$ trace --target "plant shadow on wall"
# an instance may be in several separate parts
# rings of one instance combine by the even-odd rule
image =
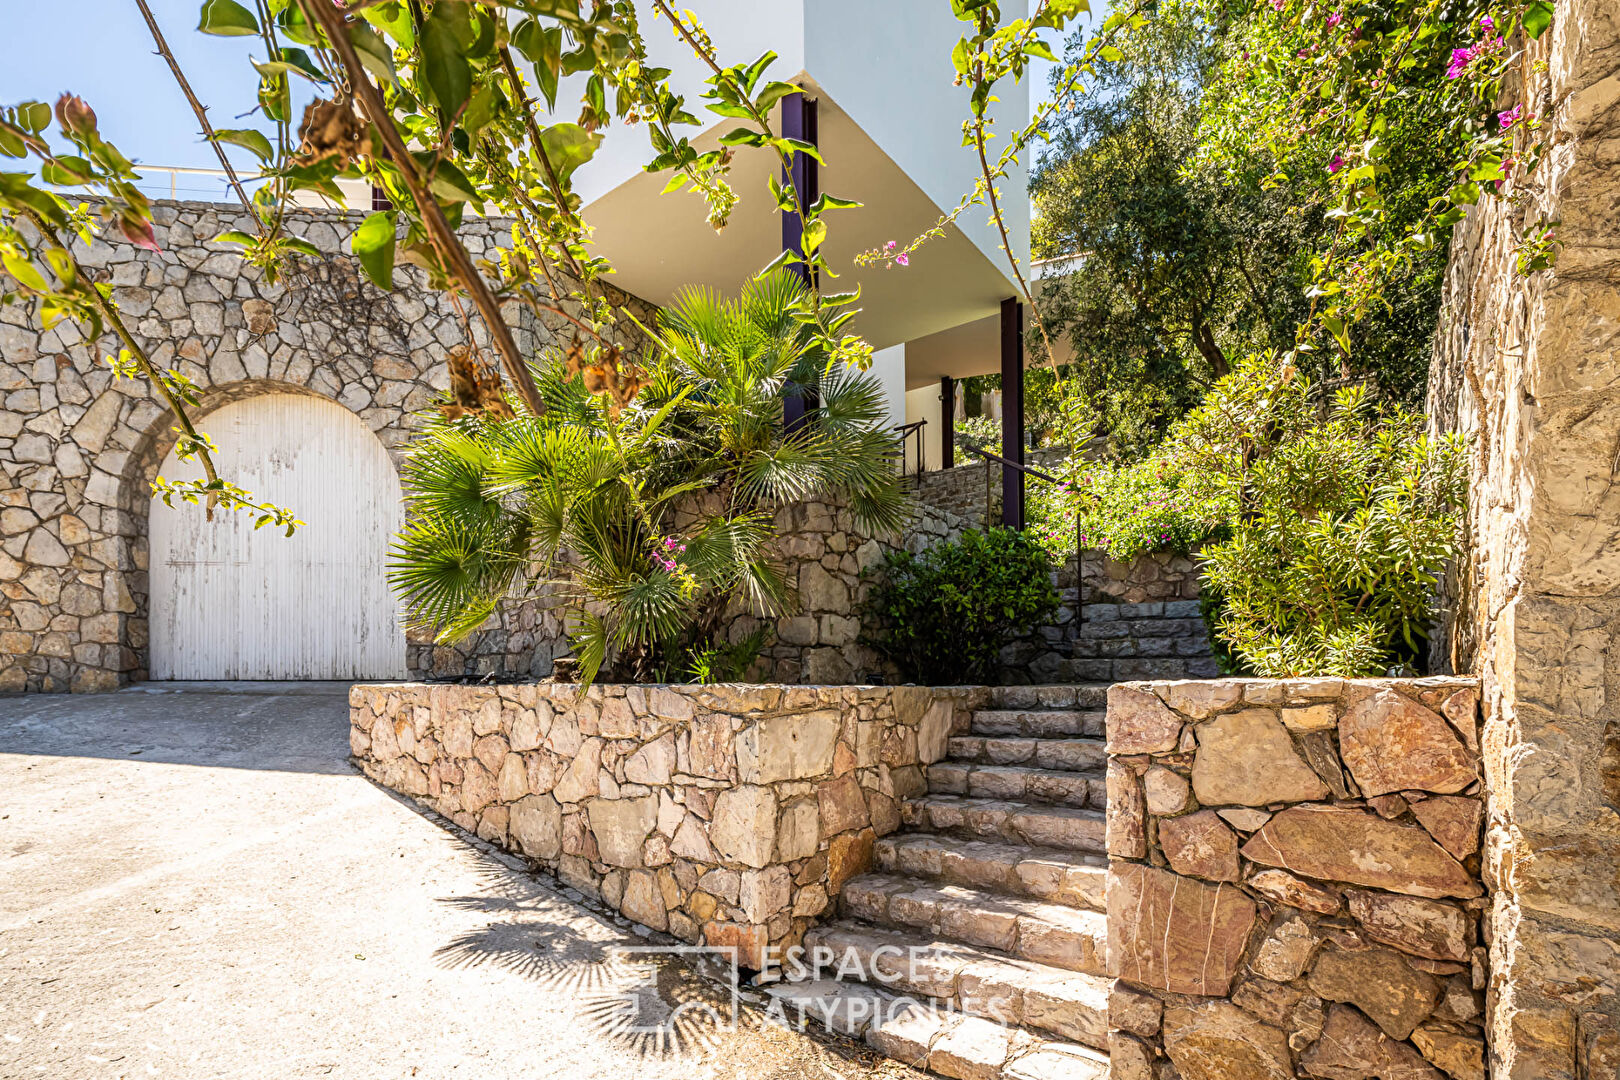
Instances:
[[[660,316],[652,369],[594,366],[589,354],[549,355],[533,371],[545,412],[505,418],[498,409],[470,412],[454,404],[413,444],[404,472],[409,523],[393,548],[391,579],[414,627],[431,629],[440,643],[456,643],[477,629],[508,596],[563,604],[584,680],[664,681],[741,672],[768,640],[763,634],[740,649],[720,638],[729,614],[776,618],[791,612],[796,598],[774,548],[776,511],[795,502],[842,495],[863,528],[892,533],[904,522],[908,505],[893,465],[895,446],[878,381],[830,359],[796,313],[804,288],[790,272],[779,271],[747,283],[735,300],[688,288]],[[814,395],[807,421],[790,430],[784,425],[782,400],[792,384]]]
[[[1060,604],[1046,551],[1026,532],[994,527],[986,532],[968,531],[955,541],[937,544],[917,554],[902,551],[889,553],[863,610],[863,622],[875,629],[864,641],[896,663],[906,677],[928,685],[987,684],[996,682],[1002,649],[1049,622]]]
[[[1364,382],[1329,391],[1272,353],[1242,359],[1143,461],[1124,466],[1070,459],[1063,487],[1040,506],[1045,531],[1056,537],[1084,536],[1084,543],[1122,561],[1156,550],[1197,551],[1202,562],[1201,595],[1214,646],[1232,672],[1268,676],[1369,676],[1424,670],[1438,573],[1459,548],[1468,446],[1462,435],[1426,436],[1421,414],[1379,401]]]

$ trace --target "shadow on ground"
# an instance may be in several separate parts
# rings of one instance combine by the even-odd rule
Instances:
[[[105,758],[212,767],[331,774],[353,774],[348,758],[348,683],[143,683],[106,694],[0,695],[0,754]]]
[[[569,900],[541,877],[496,865],[485,869],[480,893],[440,899],[458,910],[488,913],[492,920],[480,930],[463,933],[436,950],[435,961],[446,968],[495,967],[516,973],[571,1001],[583,1026],[581,1038],[604,1041],[639,1058],[666,1061],[737,1057],[738,1075],[760,1080],[919,1075],[881,1057],[861,1043],[831,1033],[817,1025],[786,1026],[728,990],[729,968],[698,951],[652,944],[624,945],[625,931],[617,921]],[[752,1062],[734,1052],[764,1041],[784,1044],[794,1065],[784,1066],[779,1059]]]

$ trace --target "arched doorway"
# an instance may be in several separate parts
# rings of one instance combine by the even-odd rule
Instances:
[[[289,508],[306,523],[290,538],[271,526],[255,531],[251,514],[219,511],[210,522],[201,506],[152,501],[150,515],[150,580],[151,678],[156,679],[317,680],[399,678],[405,674],[406,645],[385,576],[387,548],[402,519],[400,483],[388,452],[363,421],[339,404],[314,396],[271,393],[227,405],[208,415],[202,426],[220,449],[215,458],[219,473],[263,499]],[[202,475],[196,464],[178,462],[171,450],[159,475],[178,478]]]

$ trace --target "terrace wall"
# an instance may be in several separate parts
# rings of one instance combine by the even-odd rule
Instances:
[[[1483,946],[1488,899],[1481,873],[1481,830],[1487,795],[1482,779],[1477,681],[1457,677],[1407,680],[1251,680],[1118,684],[1110,689],[1108,715],[1108,973],[1117,979],[1110,1000],[1110,1048],[1114,1080],[1150,1080],[1167,1074],[1210,1080],[1289,1080],[1296,1077],[1398,1077],[1402,1080],[1484,1080],[1486,989],[1502,1000]]]
[[[762,968],[767,947],[794,945],[851,876],[870,868],[875,840],[899,828],[901,803],[926,791],[925,767],[944,756],[951,731],[987,693],[974,688],[743,685],[591,686],[528,684],[503,686],[360,684],[351,690],[351,744],[355,761],[367,775],[505,847],[637,921],[687,942],[738,947],[745,967]]]

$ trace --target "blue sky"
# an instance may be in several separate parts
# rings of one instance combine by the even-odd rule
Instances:
[[[153,165],[218,168],[212,150],[200,141],[191,111],[162,58],[155,54],[145,22],[132,0],[81,0],[52,4],[36,0],[0,0],[1,23],[7,30],[6,62],[0,65],[0,102],[11,105],[24,100],[54,101],[65,90],[81,95],[96,111],[102,132],[135,161]],[[196,33],[199,0],[148,0],[172,49],[216,128],[262,126],[257,116],[238,118],[255,107],[256,78],[247,61],[260,45],[257,39],[216,37]],[[223,188],[212,177],[181,178],[179,194],[195,198],[219,193]],[[1047,64],[1027,82],[1034,102],[1045,94]],[[258,160],[244,150],[229,149],[234,162],[251,172]],[[74,21],[81,36],[69,44],[61,39],[65,19]],[[701,0],[687,0],[701,13]]]

